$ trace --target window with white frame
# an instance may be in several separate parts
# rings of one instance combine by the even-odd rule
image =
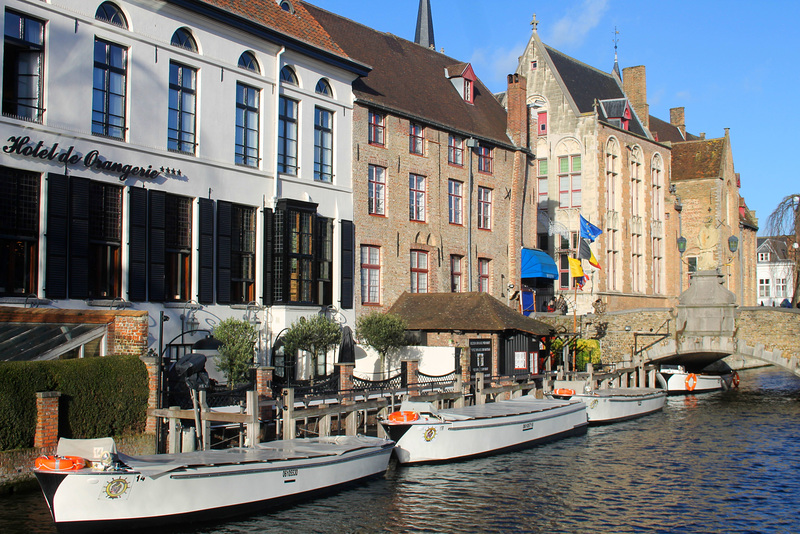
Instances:
[[[376,305],[380,304],[380,247],[368,245],[361,245],[361,296],[362,304]]]
[[[776,278],[775,281],[775,297],[783,298],[788,296],[788,286],[786,278]]]
[[[385,215],[386,183],[386,169],[382,167],[373,165],[369,165],[368,172],[368,212],[372,215]]]
[[[92,108],[92,134],[124,140],[126,128],[126,109],[128,48],[96,37],[94,49],[93,101]]]
[[[11,10],[5,10],[5,36],[4,40],[2,109],[3,115],[35,122],[42,122],[42,115],[44,111],[42,97],[45,22]]]
[[[486,187],[478,186],[478,229],[491,230],[492,226],[491,217],[492,219],[492,190]]]
[[[759,279],[758,289],[760,298],[770,298],[770,289],[771,283],[770,279]]]
[[[197,70],[191,67],[173,62],[170,62],[169,91],[168,140],[168,150],[195,155],[196,145],[196,114]]]
[[[559,171],[558,175],[559,183],[559,203],[561,208],[573,208],[581,206],[581,155],[570,155],[557,158],[559,161]]]
[[[769,262],[770,260],[770,256],[769,252],[759,252],[758,255],[758,262]]]
[[[449,222],[452,224],[463,225],[463,183],[449,178],[448,183],[448,200]]]
[[[260,90],[254,87],[240,83],[236,83],[236,121],[235,144],[235,164],[257,167],[259,163],[260,112]]]
[[[426,221],[426,177],[411,173],[409,176],[409,220],[422,222]]]
[[[278,153],[278,172],[284,173],[292,175],[297,175],[298,168],[297,155],[298,131],[298,101],[282,96],[279,98]]]
[[[315,111],[314,140],[314,180],[322,182],[332,182],[333,174],[333,166],[332,162],[333,156],[333,112],[317,107],[316,106]]]
[[[411,293],[428,293],[428,253],[423,251],[413,250],[412,249],[410,257],[411,285]]]

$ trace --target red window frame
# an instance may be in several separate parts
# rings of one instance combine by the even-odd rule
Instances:
[[[371,215],[386,216],[386,168],[374,165],[368,165],[368,213]],[[382,180],[377,180],[377,170],[382,171],[381,176]]]
[[[492,216],[492,189],[480,186],[478,188],[478,229],[491,230],[492,226],[491,220]]]
[[[410,264],[411,284],[410,292],[415,293],[428,293],[428,252],[417,250],[411,250]],[[420,259],[424,259],[424,266],[421,266]],[[420,281],[424,281],[424,285],[420,285]]]
[[[385,146],[385,115],[373,111],[369,111],[368,143],[372,145]]]
[[[478,258],[478,292],[489,292],[489,287],[490,275],[489,268],[490,260],[486,258]]]
[[[426,176],[409,173],[409,221],[425,222],[426,218]]]
[[[449,223],[457,225],[463,225],[463,182],[451,179],[448,179],[448,201]]]
[[[409,122],[409,153],[420,155],[424,155],[424,127],[417,123]]]
[[[361,296],[362,304],[369,305],[380,305],[380,247],[369,245],[361,245]],[[372,299],[371,287],[374,280],[377,283],[376,296],[375,300]],[[371,262],[373,250],[376,254],[377,258],[377,264]],[[377,278],[372,278],[373,273]]]
[[[473,84],[470,79],[464,78],[464,100],[469,103],[473,103]]]
[[[488,147],[480,146],[477,147],[478,159],[478,171],[484,173],[491,174],[493,171],[493,149]]]
[[[458,137],[451,134],[448,141],[448,163],[454,165],[462,167],[464,166],[464,151],[463,146],[464,142],[463,138]]]

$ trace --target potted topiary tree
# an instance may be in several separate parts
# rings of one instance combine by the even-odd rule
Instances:
[[[326,372],[326,363],[325,355],[341,341],[341,330],[340,325],[323,315],[316,315],[310,318],[302,317],[293,323],[283,337],[285,355],[295,355],[298,350],[303,350],[311,354],[313,367],[315,376],[324,376]]]
[[[356,330],[358,341],[371,347],[381,356],[381,370],[385,369],[387,357],[391,351],[406,345],[406,323],[400,316],[388,313],[373,312],[359,317],[356,323]]]
[[[255,328],[248,322],[232,318],[228,318],[220,322],[213,332],[214,336],[221,344],[218,350],[220,357],[218,361],[218,366],[221,372],[225,375],[229,389],[233,389],[235,385],[247,381],[249,371],[254,359],[254,351],[257,335]]]

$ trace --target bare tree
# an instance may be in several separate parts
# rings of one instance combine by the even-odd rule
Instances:
[[[769,235],[785,239],[788,250],[789,259],[793,261],[793,276],[794,280],[791,304],[794,308],[798,301],[798,293],[800,282],[800,195],[792,194],[783,198],[776,208],[769,216],[767,220],[767,228]]]

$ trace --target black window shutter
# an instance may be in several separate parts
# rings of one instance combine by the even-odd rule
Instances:
[[[47,213],[45,294],[48,299],[65,299],[67,295],[67,274],[69,231],[69,180],[67,176],[54,174],[48,174],[48,193],[47,197],[48,207]]]
[[[223,304],[229,304],[231,301],[231,264],[232,206],[231,202],[217,201],[217,302]]]
[[[86,299],[89,295],[89,277],[99,276],[99,273],[89,273],[89,212],[90,180],[82,178],[70,177],[69,257],[69,298],[78,299]]]
[[[273,248],[274,222],[273,211],[269,208],[263,209],[264,219],[264,250],[263,273],[263,304],[270,307],[273,303],[273,264],[274,252]]]
[[[165,209],[166,195],[163,191],[149,190],[149,197],[150,208],[149,213],[149,287],[150,301],[162,303],[165,299],[165,244],[166,218]]]
[[[353,309],[353,304],[354,256],[354,225],[352,221],[342,220],[341,227],[341,309]]]
[[[211,199],[203,198],[199,198],[199,248],[198,252],[199,276],[198,301],[203,304],[213,304],[213,288],[214,278],[213,276],[214,246],[213,234],[214,230],[214,203]]]
[[[129,213],[130,231],[129,240],[128,299],[135,302],[147,301],[147,285],[146,281],[147,271],[147,189],[131,187],[129,191]]]

